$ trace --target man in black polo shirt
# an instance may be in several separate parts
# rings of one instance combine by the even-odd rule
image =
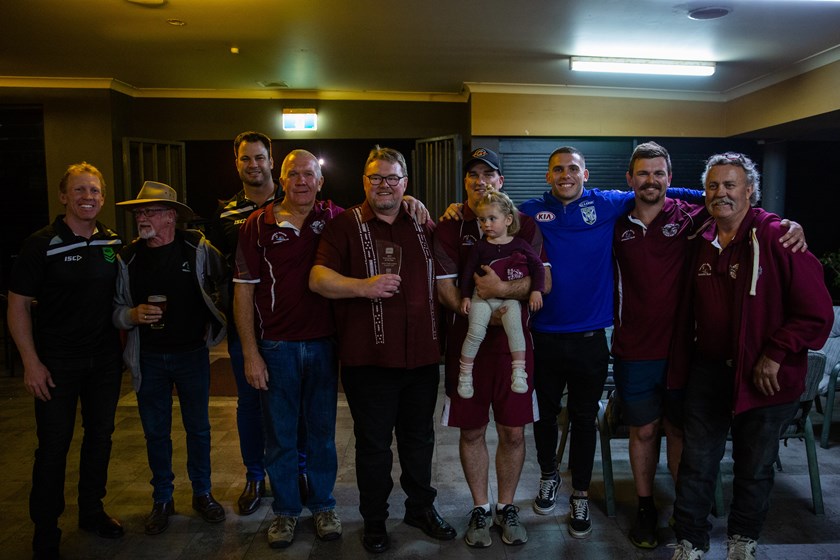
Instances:
[[[238,134],[233,143],[237,171],[242,182],[242,189],[232,198],[220,204],[214,217],[206,227],[207,238],[225,256],[230,270],[234,270],[234,266],[240,228],[251,214],[274,199],[277,189],[272,176],[273,164],[270,138],[259,132],[248,131]],[[244,488],[237,502],[238,510],[241,515],[249,515],[257,511],[265,494],[265,441],[259,391],[249,385],[246,379],[242,346],[233,318],[232,308],[228,309],[227,342],[231,365],[237,387],[237,426],[243,463],[246,469],[246,480]],[[232,303],[233,286],[229,285],[227,289]],[[305,480],[301,487],[306,488]]]
[[[118,333],[110,319],[117,272],[116,257],[123,243],[118,235],[96,220],[104,202],[105,183],[101,173],[92,165],[83,162],[69,167],[60,181],[59,197],[67,212],[57,217],[54,222],[31,235],[22,246],[10,280],[8,322],[24,364],[24,383],[28,392],[34,396],[38,443],[33,470],[33,483],[30,495],[30,516],[35,525],[33,544],[34,557],[39,559],[58,558],[61,533],[57,520],[65,508],[64,493],[66,458],[73,436],[77,403],[81,402],[84,427],[79,469],[79,527],[107,538],[122,537],[123,529],[119,522],[105,513],[102,500],[105,495],[115,412],[120,391],[122,367]]]

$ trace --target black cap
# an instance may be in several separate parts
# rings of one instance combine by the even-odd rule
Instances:
[[[496,171],[500,171],[500,160],[498,155],[493,151],[486,148],[478,148],[471,153],[470,158],[464,168],[468,170],[475,162],[483,162]]]

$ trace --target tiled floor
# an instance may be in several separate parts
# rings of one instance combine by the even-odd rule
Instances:
[[[132,390],[126,377],[118,411],[106,506],[108,511],[122,520],[127,532],[123,539],[108,541],[77,530],[76,488],[80,427],[69,458],[67,477],[67,509],[61,520],[63,557],[70,559],[122,559],[187,560],[287,558],[292,559],[331,559],[369,557],[360,544],[362,521],[357,509],[352,422],[345,400],[340,395],[336,438],[339,452],[339,473],[335,493],[345,533],[341,539],[327,543],[316,540],[310,514],[302,517],[294,544],[283,551],[269,549],[264,535],[272,517],[268,499],[254,515],[240,518],[233,506],[243,485],[244,473],[239,456],[234,398],[214,397],[211,401],[213,490],[228,512],[225,524],[207,525],[190,508],[190,487],[186,475],[183,431],[178,420],[174,422],[177,512],[167,533],[151,537],[143,534],[143,518],[152,505],[143,435]],[[490,549],[468,549],[462,539],[471,502],[458,459],[458,432],[453,429],[438,427],[434,472],[439,511],[458,529],[459,539],[441,544],[402,523],[404,497],[398,483],[398,463],[394,464],[395,489],[391,498],[391,517],[388,522],[394,546],[380,559],[465,558],[499,559],[503,558],[624,559],[635,558],[670,559],[673,534],[666,526],[674,491],[663,463],[657,475],[656,495],[660,508],[660,547],[650,552],[634,548],[625,537],[636,506],[624,440],[612,442],[617,494],[618,517],[609,518],[604,514],[603,487],[600,459],[596,460],[591,491],[594,531],[589,539],[577,540],[568,536],[565,519],[569,485],[562,485],[555,515],[538,516],[530,509],[539,474],[534,458],[533,437],[528,429],[526,463],[516,500],[530,539],[525,546],[508,547],[496,535]],[[786,471],[777,475],[771,510],[758,551],[761,558],[784,559],[815,559],[840,558],[840,426],[835,425],[832,447],[818,450],[826,515],[813,516],[803,443],[792,440],[780,453]],[[32,530],[27,508],[33,452],[36,446],[31,398],[24,391],[20,377],[12,378],[0,376],[0,430],[4,443],[0,449],[0,559],[29,558]],[[724,558],[725,521],[713,518],[713,548],[706,557],[712,560]],[[723,471],[731,473],[730,459],[724,459]],[[489,430],[491,444],[495,446],[495,432]],[[724,489],[728,496],[731,488],[725,478]]]

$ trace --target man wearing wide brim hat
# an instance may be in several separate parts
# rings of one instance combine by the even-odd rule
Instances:
[[[163,183],[152,181],[145,181],[140,191],[134,200],[125,201],[117,203],[117,206],[124,206],[132,208],[138,206],[158,204],[164,206],[175,208],[179,221],[188,221],[194,217],[194,213],[191,208],[177,200],[177,192],[171,187]]]
[[[178,201],[174,189],[162,183],[146,181],[135,200],[118,203],[134,213],[139,237],[121,251],[113,316],[114,324],[128,333],[123,359],[131,371],[146,442],[149,465],[152,472],[153,508],[145,520],[145,533],[153,535],[167,530],[170,515],[174,513],[171,430],[172,386],[176,386],[187,440],[187,469],[193,492],[192,506],[207,522],[216,523],[225,520],[224,508],[211,495],[210,465],[209,381],[210,377],[209,348],[224,339],[226,320],[220,303],[226,299],[227,274],[223,257],[206,239],[200,231],[176,229],[177,220],[192,217],[192,209]],[[155,301],[165,300],[165,308],[147,303],[152,295]]]

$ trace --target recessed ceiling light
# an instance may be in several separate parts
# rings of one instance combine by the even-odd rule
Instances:
[[[693,9],[688,12],[688,18],[695,20],[709,20],[721,18],[731,13],[732,9],[727,7],[717,6],[712,7],[704,7]]]
[[[185,26],[186,22],[182,20],[173,18],[171,18],[166,20],[166,22],[170,25],[179,27],[181,26]]]

